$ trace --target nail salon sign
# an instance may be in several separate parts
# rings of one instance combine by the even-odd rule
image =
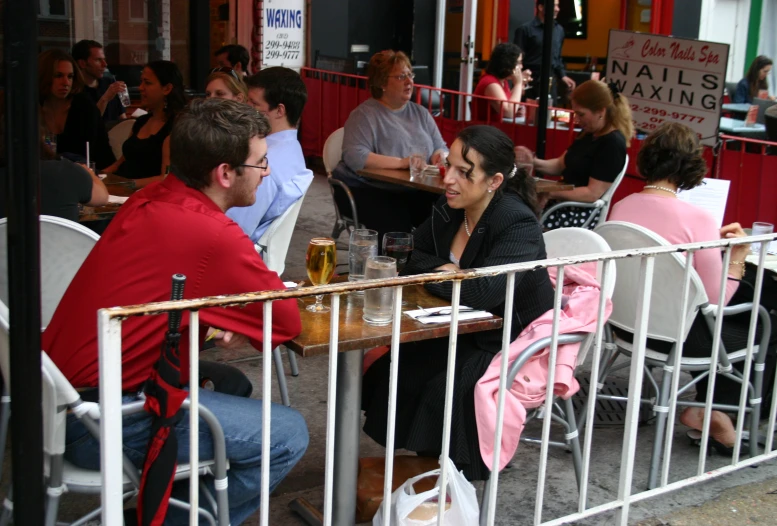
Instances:
[[[629,100],[636,129],[649,133],[665,121],[681,122],[692,128],[704,144],[714,145],[717,136],[728,60],[729,46],[725,44],[618,30],[611,30],[609,37],[608,62],[606,73],[606,82],[614,82],[618,88]]]
[[[263,0],[263,67],[274,66],[283,66],[291,68],[299,68],[304,66],[305,32],[305,4],[304,0]]]

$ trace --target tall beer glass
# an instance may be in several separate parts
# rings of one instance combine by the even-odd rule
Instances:
[[[313,238],[309,243],[306,255],[306,268],[309,279],[313,285],[323,285],[329,283],[334,273],[336,265],[336,247],[334,239],[330,238]],[[315,304],[307,306],[307,310],[313,312],[329,312],[330,308],[322,304],[323,295],[317,295]]]

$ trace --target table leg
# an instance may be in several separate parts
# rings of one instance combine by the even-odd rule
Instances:
[[[364,350],[355,350],[342,353],[338,358],[334,458],[333,501],[333,513],[332,522],[333,526],[351,526],[355,524],[358,471],[361,406],[362,374]],[[323,524],[323,516],[306,499],[298,498],[289,505],[309,526],[319,526]]]
[[[357,350],[341,353],[338,360],[337,389],[334,456],[333,505],[333,526],[351,526],[355,523],[361,413],[362,372],[364,350]]]

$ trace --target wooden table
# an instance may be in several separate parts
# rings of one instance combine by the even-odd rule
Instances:
[[[352,526],[355,522],[361,416],[362,376],[364,349],[391,343],[391,325],[381,326],[371,326],[362,320],[364,296],[352,294],[341,295],[338,351],[344,353],[338,358],[337,371],[336,410],[334,455],[333,508],[332,524],[336,526]],[[285,346],[304,356],[320,355],[329,352],[329,337],[330,313],[311,313],[304,308],[315,301],[313,297],[297,299],[302,323],[302,333]],[[418,341],[448,336],[450,324],[444,323],[425,325],[402,314],[400,342]],[[406,286],[403,290],[403,301],[409,303],[402,311],[415,310],[417,305],[424,307],[446,306],[450,303],[432,295],[421,286]],[[502,326],[502,319],[496,316],[486,319],[459,321],[457,333],[462,334],[497,329]],[[289,505],[309,524],[322,524],[322,515],[304,499],[297,499]]]
[[[380,169],[375,168],[359,170],[357,173],[366,178],[395,184],[438,194],[445,194],[445,189],[442,176],[437,175],[423,175],[411,179],[409,170],[391,169]],[[536,179],[536,189],[538,193],[545,193],[557,191],[564,191],[574,189],[574,185],[543,179]]]
[[[112,218],[117,213],[122,204],[107,204],[99,207],[95,207],[83,206],[80,211],[79,216],[79,222],[83,223],[86,222],[98,221]],[[103,181],[111,195],[118,196],[128,197],[136,191],[129,183],[116,181],[110,175]]]

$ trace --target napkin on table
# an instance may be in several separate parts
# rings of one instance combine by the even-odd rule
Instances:
[[[429,314],[441,311],[449,312],[453,307],[448,306],[441,307],[433,307],[416,310],[406,311],[404,313],[419,322],[424,324],[443,323],[450,323],[452,317],[450,314],[429,316]],[[468,310],[472,308],[461,305],[459,313],[459,321],[489,318],[494,316],[490,312],[479,310]]]

